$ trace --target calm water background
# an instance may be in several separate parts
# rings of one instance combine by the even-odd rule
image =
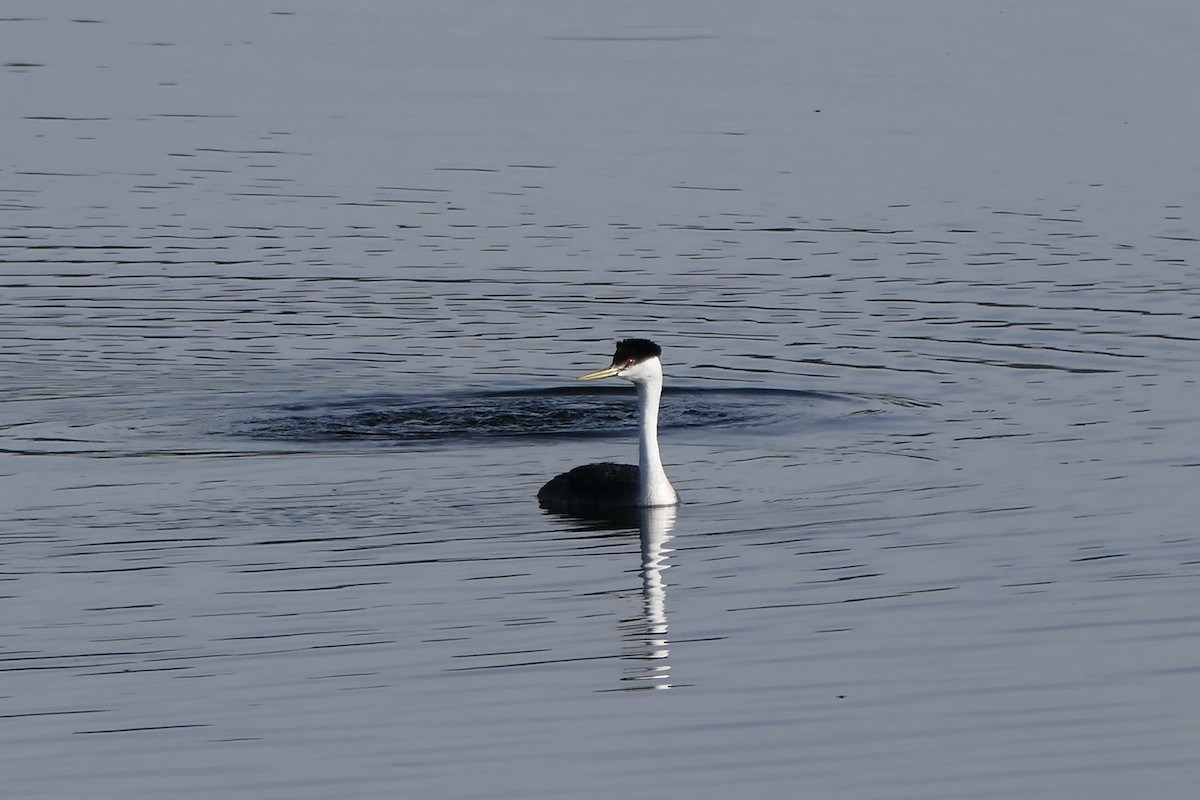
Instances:
[[[1200,11],[1194,3],[904,3],[305,3],[6,3],[0,76],[0,380],[0,774],[10,797],[612,797],[635,792],[667,797],[1191,797],[1200,774],[1200,559],[1196,369],[1200,364],[1200,107],[1194,101]],[[545,478],[585,460],[632,460],[631,391],[566,390],[572,376],[603,365],[619,335],[652,336],[665,347],[664,458],[686,505],[622,531],[542,514],[533,496]]]

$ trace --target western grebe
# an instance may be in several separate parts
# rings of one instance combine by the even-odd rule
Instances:
[[[668,479],[662,465],[657,438],[658,411],[663,382],[660,346],[646,339],[625,339],[617,343],[611,366],[579,377],[579,380],[594,380],[615,376],[634,382],[638,393],[639,465],[604,463],[587,464],[557,476],[545,484],[538,493],[539,506],[549,510],[570,513],[600,513],[640,507],[674,506],[678,504],[678,496]]]

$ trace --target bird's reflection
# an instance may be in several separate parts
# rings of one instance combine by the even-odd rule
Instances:
[[[657,507],[639,510],[638,523],[641,545],[641,573],[642,589],[641,612],[638,617],[623,621],[621,626],[625,640],[626,660],[632,662],[622,679],[624,689],[668,689],[672,686],[669,661],[670,649],[666,601],[668,585],[663,574],[669,567],[669,542],[676,517],[676,507]]]
[[[670,652],[667,611],[667,583],[663,574],[669,566],[669,555],[672,551],[668,545],[676,520],[677,506],[643,508],[624,508],[602,514],[557,514],[584,526],[584,530],[603,537],[624,535],[636,529],[640,535],[640,563],[641,591],[640,613],[634,617],[620,620],[619,625],[623,639],[620,657],[627,665],[619,687],[601,691],[622,691],[672,688],[669,660]]]

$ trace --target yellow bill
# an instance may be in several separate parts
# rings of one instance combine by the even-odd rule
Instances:
[[[577,377],[577,380],[585,381],[596,380],[617,375],[621,368],[615,365]]]

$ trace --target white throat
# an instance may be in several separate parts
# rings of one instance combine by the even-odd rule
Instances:
[[[645,506],[669,506],[678,504],[678,496],[667,477],[661,461],[657,436],[659,405],[663,382],[661,368],[654,359],[656,368],[648,374],[641,375],[634,381],[638,391],[639,407],[638,415],[639,427],[639,503]]]

